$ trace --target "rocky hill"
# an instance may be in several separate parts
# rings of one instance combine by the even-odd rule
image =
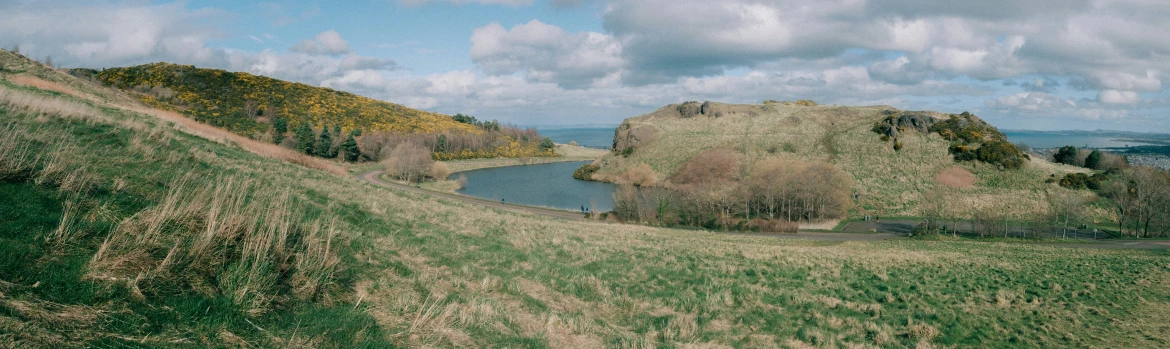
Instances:
[[[848,107],[816,105],[810,102],[780,103],[770,101],[761,105],[739,105],[710,102],[691,102],[666,106],[648,114],[627,119],[615,130],[613,152],[595,163],[600,167],[593,178],[606,181],[621,181],[624,174],[646,163],[664,186],[684,162],[706,149],[730,147],[743,156],[743,174],[750,173],[752,165],[767,158],[825,161],[837,167],[852,176],[854,205],[851,215],[919,216],[924,195],[937,189],[944,192],[949,212],[968,218],[977,208],[998,205],[1021,215],[1047,209],[1046,193],[1063,189],[1043,182],[1052,175],[1084,170],[1029,158],[1008,142],[1002,133],[974,115],[903,111],[887,106]]]

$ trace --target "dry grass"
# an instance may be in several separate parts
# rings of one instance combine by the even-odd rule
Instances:
[[[331,248],[338,235],[336,219],[329,217],[306,219],[293,204],[286,191],[261,188],[249,181],[229,177],[203,182],[187,179],[174,185],[160,205],[150,208],[122,221],[114,232],[107,237],[89,263],[89,277],[96,280],[127,283],[132,290],[139,290],[142,279],[185,280],[193,288],[209,295],[227,294],[250,315],[259,316],[270,310],[271,305],[289,296],[302,300],[315,300],[330,282],[339,262]],[[288,288],[291,294],[285,295],[280,289]],[[185,227],[175,232],[174,227]]]
[[[935,179],[936,183],[947,187],[961,189],[973,188],[976,180],[975,176],[966,170],[960,167],[949,167],[937,173]]]
[[[248,138],[217,127],[201,123],[177,113],[139,105],[124,106],[125,109],[138,113],[151,116],[174,124],[176,128],[186,133],[224,144],[233,144],[261,156],[345,176],[347,172],[344,167],[334,162],[311,156],[277,145]]]

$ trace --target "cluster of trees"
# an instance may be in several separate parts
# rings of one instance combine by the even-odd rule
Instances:
[[[385,156],[385,152],[401,143],[413,143],[428,149],[436,160],[450,160],[503,157],[549,157],[558,156],[555,152],[555,144],[548,137],[541,137],[537,131],[531,128],[523,129],[508,125],[502,125],[494,122],[494,126],[472,132],[444,132],[425,134],[414,133],[372,132],[358,140],[362,154],[369,160],[378,161]]]
[[[362,155],[357,143],[357,137],[361,136],[361,130],[349,131],[343,139],[341,126],[327,127],[322,127],[319,132],[314,131],[307,123],[302,123],[291,137],[287,136],[288,128],[287,122],[279,118],[273,122],[274,135],[273,141],[288,148],[295,149],[308,155],[331,159],[340,157],[346,161],[355,162],[359,160]]]
[[[1065,146],[1058,149],[1052,156],[1052,161],[1058,163],[1081,167],[1094,170],[1100,170],[1104,171],[1112,169],[1122,168],[1128,165],[1126,158],[1120,155],[1104,152],[1099,150],[1079,149],[1074,146]]]
[[[740,154],[729,148],[715,148],[699,153],[681,165],[674,175],[661,185],[626,182],[615,194],[615,207],[613,214],[622,221],[635,221],[665,225],[678,225],[730,230],[795,232],[796,221],[816,221],[843,217],[850,203],[851,178],[835,167],[824,163],[768,158],[752,164],[743,164]],[[635,166],[630,172],[649,170]],[[646,178],[642,175],[633,175],[626,178]]]
[[[981,238],[1010,237],[1036,238],[1049,237],[1068,237],[1073,230],[1081,225],[1088,200],[1082,193],[1064,191],[1047,193],[1048,204],[1047,210],[1041,213],[1020,214],[1018,209],[993,203],[977,208],[972,214],[971,220],[966,222],[956,215],[957,211],[947,206],[955,200],[951,197],[962,193],[950,193],[946,187],[940,187],[922,194],[920,205],[922,221],[915,229],[915,235],[919,237],[927,237],[943,234],[974,234]]]
[[[1164,171],[1146,166],[1126,168],[1118,172],[1117,177],[1102,189],[1101,193],[1112,201],[1119,217],[1118,227],[1123,233],[1136,237],[1165,237],[1170,235],[1170,174]]]

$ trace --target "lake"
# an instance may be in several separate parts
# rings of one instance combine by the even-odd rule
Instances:
[[[450,178],[454,180],[461,175],[466,176],[467,182],[463,188],[456,191],[461,194],[496,201],[503,199],[507,203],[571,210],[579,210],[581,206],[590,207],[591,199],[596,203],[596,212],[606,212],[613,209],[613,201],[612,194],[616,188],[614,184],[579,180],[572,178],[573,171],[590,161],[531,165],[513,166],[473,170],[452,174]]]

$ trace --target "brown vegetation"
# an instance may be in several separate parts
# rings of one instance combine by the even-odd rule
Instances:
[[[636,186],[643,187],[653,186],[657,184],[658,181],[655,173],[648,165],[643,163],[632,167],[619,178],[619,182],[624,183],[630,183]]]
[[[683,163],[665,187],[646,188],[629,185],[621,187],[615,195],[614,215],[623,220],[669,225],[681,225],[725,229],[777,232],[789,232],[797,221],[811,222],[843,217],[850,204],[852,180],[836,167],[825,163],[796,161],[768,158],[756,163],[747,178],[743,178],[738,154],[727,148],[716,148],[702,152]],[[650,169],[646,165],[636,167]]]
[[[740,169],[739,163],[740,155],[730,148],[716,148],[703,151],[684,162],[671,177],[671,181],[676,185],[715,184],[720,184],[731,181],[735,181],[738,177]]]
[[[432,166],[434,162],[429,151],[425,148],[415,143],[402,143],[393,148],[382,162],[386,172],[391,177],[409,182],[420,182],[432,173]]]
[[[951,167],[941,170],[935,177],[936,184],[937,183],[948,187],[962,189],[973,188],[976,180],[973,174],[966,170],[960,167]]]

